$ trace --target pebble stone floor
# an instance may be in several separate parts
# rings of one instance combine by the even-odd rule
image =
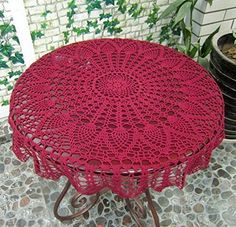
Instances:
[[[11,151],[11,134],[8,123],[5,120],[0,122],[0,226],[9,227],[13,226],[22,227],[28,226],[57,227],[65,226],[78,227],[95,227],[99,226],[106,227],[118,227],[122,226],[135,227],[136,225],[131,218],[123,200],[109,192],[100,197],[98,204],[82,217],[63,224],[54,217],[52,210],[54,203],[67,179],[61,178],[58,182],[44,179],[34,174],[32,160],[23,163],[18,160]],[[236,226],[236,143],[232,142],[224,142],[214,151],[209,168],[187,177],[187,183],[183,190],[173,187],[167,188],[160,193],[152,191],[155,206],[158,212],[162,226],[181,227],[217,227]],[[66,203],[74,192],[72,188],[59,209],[61,214],[68,214],[73,209]],[[149,211],[143,221],[147,227],[153,226]],[[147,205],[145,199],[143,204]]]

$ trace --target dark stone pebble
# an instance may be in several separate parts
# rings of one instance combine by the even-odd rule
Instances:
[[[219,177],[228,178],[226,179],[231,179],[231,177],[225,170],[221,169],[219,171],[218,169],[218,173],[217,171]]]
[[[26,222],[24,219],[19,219],[16,224],[17,227],[25,227],[27,223]]]
[[[216,178],[214,178],[212,184],[212,186],[218,186],[219,184],[219,180]]]
[[[110,204],[109,200],[105,199],[103,199],[103,203],[107,208]]]
[[[202,189],[198,188],[196,188],[195,191],[197,194],[201,194],[202,193]]]
[[[4,173],[5,169],[5,168],[4,164],[0,164],[0,174],[3,173]]]
[[[100,202],[97,207],[98,211],[98,213],[100,216],[103,212],[103,209],[104,207],[102,203]]]
[[[223,167],[217,163],[215,163],[212,167],[213,170],[217,170],[218,169]]]
[[[170,226],[172,222],[171,219],[166,219],[168,220],[164,220],[160,223],[161,225],[162,226]]]

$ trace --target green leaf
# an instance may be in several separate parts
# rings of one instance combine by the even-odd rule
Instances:
[[[192,49],[188,52],[188,56],[192,58],[194,58],[196,55],[200,47],[200,44],[198,43],[194,44],[192,44]]]
[[[53,13],[49,10],[44,11],[41,15],[42,17],[46,17],[48,14]]]
[[[10,78],[11,78],[15,76],[18,76],[22,74],[22,71],[16,70],[18,71],[12,71],[8,72],[9,79]]]
[[[177,13],[176,18],[175,16],[175,21],[173,26],[174,26],[180,22],[180,21],[184,19],[184,18],[191,9],[192,3],[190,2],[184,2],[186,3],[182,4]]]
[[[5,86],[9,84],[9,82],[7,78],[5,78],[1,80],[0,78],[0,85],[4,85]]]
[[[163,12],[160,16],[159,19],[163,19],[165,18],[174,12],[176,12],[178,7],[182,5],[184,2],[189,1],[187,0],[176,0],[176,1],[170,4]]]
[[[19,63],[24,64],[23,54],[22,54],[18,52],[17,53],[16,51],[15,56],[11,56],[9,59],[11,60],[13,64],[15,64]]]
[[[45,29],[49,26],[48,25],[46,22],[42,22],[44,23],[41,23],[40,27],[42,28],[40,29]]]
[[[151,28],[155,25],[156,25],[157,21],[159,20],[158,17],[158,13],[160,9],[160,7],[155,3],[154,2],[152,10],[149,14],[147,20],[145,21],[148,25],[150,29]]]
[[[113,14],[107,13],[105,14],[103,13],[99,15],[99,19],[101,20],[104,19],[108,19],[113,16],[111,15]]]
[[[11,38],[18,43],[19,45],[20,43],[18,37],[15,35]]]
[[[0,12],[0,18],[4,18],[4,13],[1,9]]]
[[[8,92],[9,91],[13,89],[13,86],[12,85],[8,85],[7,88]]]
[[[110,32],[111,36],[112,34],[116,34],[122,32],[122,28],[120,27],[118,27],[116,26],[120,24],[120,21],[116,18],[112,19],[111,21],[107,20],[103,22],[104,27],[104,31],[106,28],[109,34]]]
[[[153,39],[153,34],[151,34],[147,36],[146,39],[148,41],[152,41]]]
[[[92,21],[87,21],[87,25],[90,29],[90,27],[95,28],[99,27],[98,26],[98,21],[96,20]]]
[[[2,106],[6,106],[9,105],[9,100],[3,100],[2,102]]]
[[[177,44],[177,50],[183,53],[187,52],[186,51],[186,49],[185,45]]]
[[[14,75],[14,72],[12,71],[8,72],[9,79],[10,77],[11,79]]]
[[[203,66],[206,70],[209,70],[209,63],[207,58],[203,58],[199,57],[198,59],[198,63]]]
[[[16,29],[14,25],[10,25],[12,26],[12,32],[16,32]]]
[[[68,18],[68,22],[66,26],[66,28],[71,28],[74,22],[74,19],[72,18]]]
[[[42,37],[43,35],[44,37],[44,33],[41,32],[43,31],[32,31],[31,33],[31,37],[33,42],[37,39]]]
[[[69,42],[69,38],[70,34],[69,31],[64,31],[63,33],[65,45],[66,44]]]
[[[97,34],[101,33],[101,29],[97,28],[95,31],[95,34]]]
[[[200,52],[200,57],[203,58],[205,57],[211,52],[212,48],[212,39],[217,32],[218,34],[218,32],[220,28],[220,25],[215,31],[210,34],[203,44],[201,49]]]
[[[102,9],[101,2],[100,0],[86,0],[87,6],[86,8],[89,15],[93,10],[98,9]]]
[[[76,1],[77,0],[70,0],[72,1],[68,2],[68,8],[73,9],[77,8]]]
[[[66,28],[71,28],[74,22],[74,16],[76,13],[76,11],[77,7],[76,2],[75,0],[71,0],[68,4],[68,11],[66,15],[67,15],[68,23],[67,22]],[[66,41],[65,34],[64,36],[64,37]],[[66,42],[67,44],[67,41]]]
[[[141,6],[139,8],[139,4],[137,3],[133,3],[135,4],[131,4],[131,6],[128,11],[129,15],[135,19],[138,19],[136,18],[140,15],[144,8]]]
[[[132,14],[136,9],[137,11],[138,5],[138,3],[133,3],[135,4],[131,4],[131,6],[128,11],[129,14]]]
[[[73,30],[77,35],[78,37],[80,35],[89,33],[89,27],[81,28],[75,28],[74,26]]]
[[[9,104],[9,100],[3,100],[2,102],[2,106],[8,106]]]
[[[119,0],[117,1],[118,9],[119,11],[124,14],[126,12],[127,8],[126,0]]]
[[[9,67],[5,61],[1,60],[0,61],[0,69],[3,68],[9,68]]]
[[[105,4],[107,5],[112,4],[110,5],[114,5],[114,2],[116,1],[112,0],[105,0]]]
[[[1,45],[0,47],[0,51],[4,56],[9,57],[11,56],[12,52],[14,49],[12,45],[8,43],[9,44]]]
[[[181,26],[183,34],[183,38],[185,47],[186,47],[186,52],[184,53],[187,53],[189,51],[191,43],[191,36],[192,36],[190,28],[189,29],[183,21],[182,20]]]
[[[0,30],[1,36],[5,36],[7,34],[15,31],[15,27],[12,25],[9,24],[11,23],[6,23],[1,25],[0,26]]]

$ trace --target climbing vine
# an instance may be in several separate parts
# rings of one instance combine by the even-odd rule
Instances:
[[[31,31],[31,38],[34,44],[35,40],[39,39],[44,36],[45,36],[45,32],[49,26],[49,23],[47,22],[46,21],[48,15],[52,13],[50,10],[45,10],[41,15],[42,18],[43,16],[44,20],[40,25],[40,29],[35,30]]]
[[[77,26],[76,23],[75,18],[77,14],[78,4],[76,0],[70,0],[68,3],[67,21],[66,29],[63,33],[64,37],[64,42],[68,43],[71,36],[75,35],[78,36],[89,33],[93,32],[96,34],[100,34],[101,38],[106,31],[110,35],[115,35],[121,33],[123,30],[121,23],[116,14],[117,13],[129,15],[129,17],[135,20],[143,13],[148,16],[146,21],[145,21],[150,29],[158,22],[158,12],[160,8],[157,4],[153,4],[152,9],[148,9],[144,7],[139,3],[133,3],[131,4],[129,0],[86,0],[86,11],[89,17],[94,10],[98,11],[99,15],[97,19],[88,19],[86,25],[82,26]],[[152,34],[148,35],[147,40],[152,40]],[[111,9],[111,13],[108,13],[111,6],[113,6],[114,14]]]
[[[6,87],[8,91],[12,90],[13,88],[14,80],[15,82],[22,73],[22,72],[23,71],[18,69],[20,68],[15,66],[22,66],[24,63],[23,55],[15,47],[19,45],[19,41],[16,35],[16,31],[15,27],[12,23],[12,19],[8,20],[7,20],[5,16],[4,11],[0,11],[0,70],[2,70],[6,69],[7,74],[2,77],[0,77],[0,89],[1,91],[1,87]],[[8,105],[9,101],[7,100],[3,100],[1,104],[2,105]]]

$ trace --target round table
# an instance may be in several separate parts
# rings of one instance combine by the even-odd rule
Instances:
[[[218,87],[207,71],[188,57],[169,48],[158,44],[142,41],[123,39],[98,39],[76,43],[63,47],[43,56],[29,67],[18,80],[11,97],[9,121],[13,131],[13,150],[19,159],[24,161],[32,156],[36,173],[45,178],[57,179],[61,176],[66,176],[71,184],[75,187],[78,192],[88,195],[98,193],[104,188],[108,188],[123,198],[135,198],[149,188],[159,191],[168,186],[174,185],[183,188],[186,175],[208,166],[212,151],[222,140],[224,136],[224,108],[222,96]]]

